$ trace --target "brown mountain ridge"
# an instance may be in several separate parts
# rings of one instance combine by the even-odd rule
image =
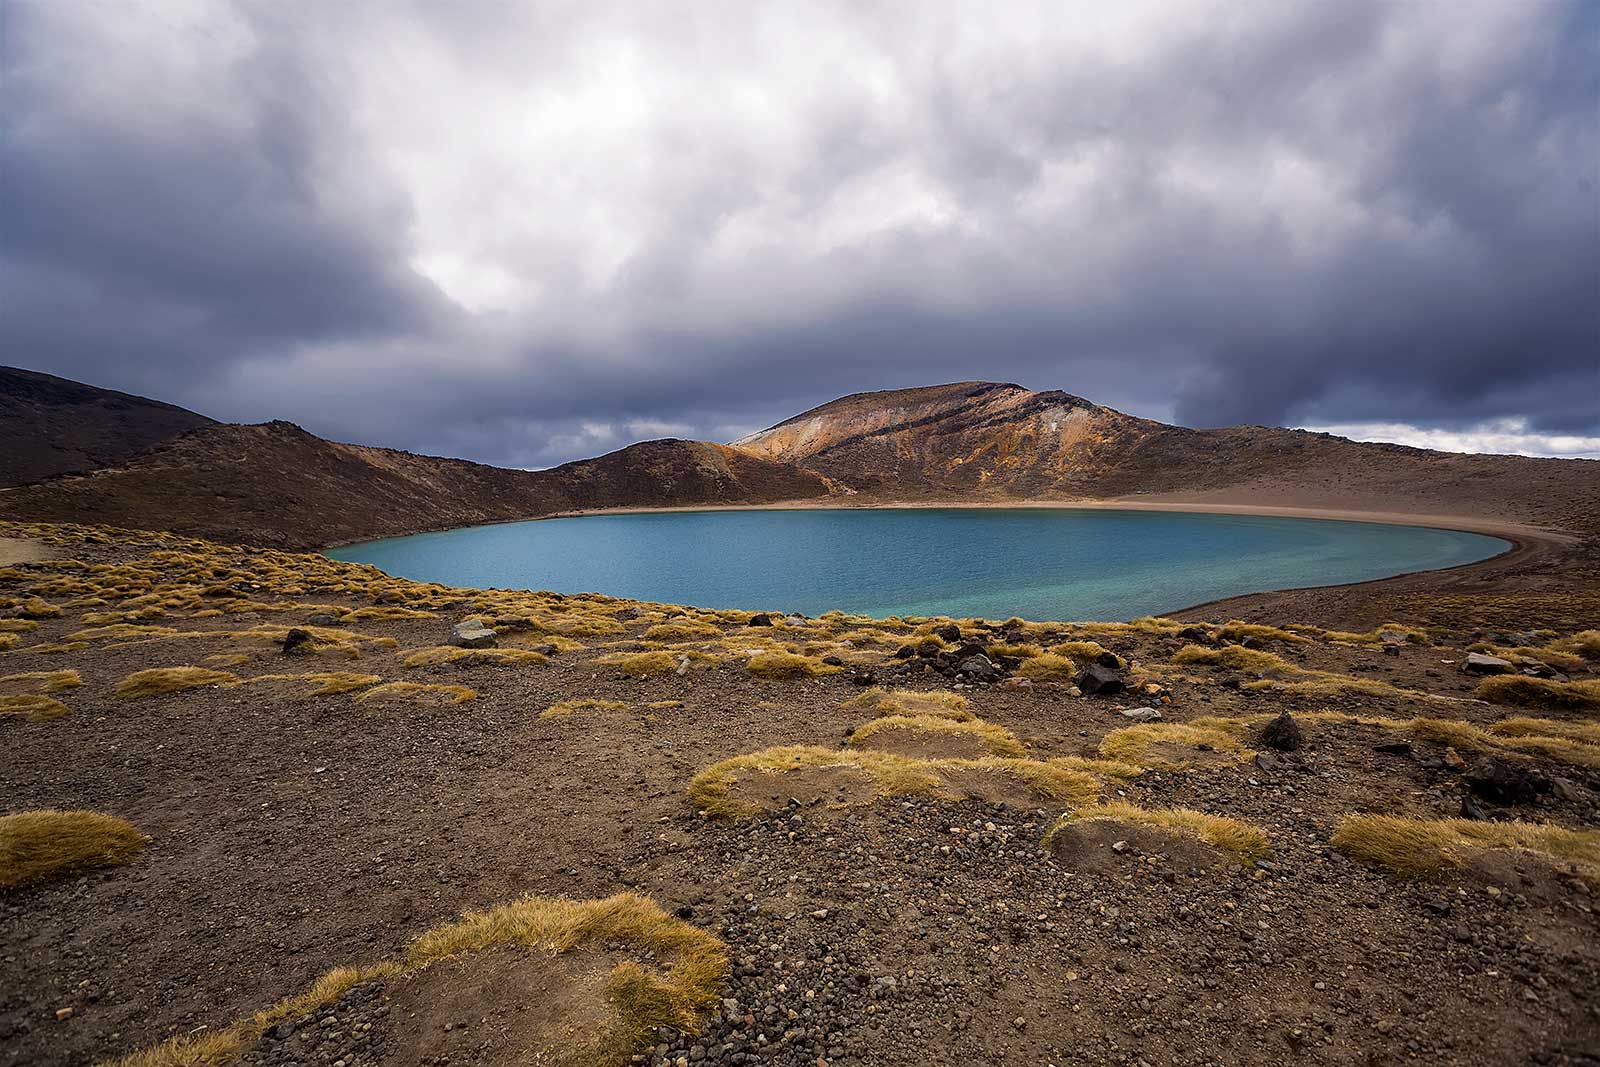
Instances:
[[[289,423],[226,425],[175,407],[30,372],[0,371],[0,440],[25,443],[25,457],[5,469],[13,487],[0,490],[0,517],[25,520],[94,522],[281,547],[304,547],[583,510],[715,506],[1104,500],[1123,498],[1417,512],[1590,530],[1600,489],[1600,462],[1439,453],[1259,426],[1197,431],[1138,418],[1061,391],[1033,392],[1015,384],[974,382],[848,395],[728,445],[674,439],[650,441],[548,470],[526,471],[325,440]]]

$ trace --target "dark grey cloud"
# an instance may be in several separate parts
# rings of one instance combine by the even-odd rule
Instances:
[[[0,337],[5,361],[172,400],[227,419],[291,418],[324,435],[533,467],[662,434],[731,437],[846,392],[979,377],[1068,390],[1141,414],[1204,426],[1239,422],[1420,427],[1471,442],[1600,436],[1600,16],[1586,3],[1116,5],[1074,22],[1056,6],[819,5],[650,12],[635,5],[174,3],[114,8],[84,0],[0,2]]]

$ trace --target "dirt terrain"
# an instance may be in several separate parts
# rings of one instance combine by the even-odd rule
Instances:
[[[7,526],[0,536],[41,545],[40,558],[0,568],[0,694],[18,697],[0,716],[5,811],[88,809],[124,818],[149,839],[132,859],[0,891],[0,1064],[104,1063],[181,1038],[132,1064],[710,1063],[729,1064],[1593,1064],[1600,1061],[1600,632],[1566,618],[1559,597],[1518,599],[1519,615],[1486,627],[1454,616],[1384,618],[1362,632],[1225,622],[1047,623],[708,612],[595,597],[426,587],[323,558],[86,527]],[[478,618],[494,630],[493,648],[457,647],[452,628]],[[1463,671],[1470,646],[1505,662],[1501,675]]]

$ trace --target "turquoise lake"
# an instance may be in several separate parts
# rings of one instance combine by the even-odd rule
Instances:
[[[685,512],[601,515],[484,526],[370,542],[328,550],[335,559],[373,564],[393,575],[457,586],[586,592],[719,609],[732,608],[817,614],[834,609],[857,613],[1055,620],[1123,620],[1255,591],[1358,581],[1478,561],[1509,548],[1502,539],[1456,531],[1341,521],[1160,512],[1028,508],[1024,509],[843,509]]]

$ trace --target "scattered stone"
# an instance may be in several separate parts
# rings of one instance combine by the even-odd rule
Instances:
[[[1505,760],[1491,757],[1481,761],[1465,774],[1464,782],[1474,794],[1493,803],[1510,805],[1533,802],[1539,794],[1551,791],[1551,783],[1542,775]]]
[[[877,684],[877,674],[871,667],[853,667],[849,672],[848,677],[853,684],[865,687]]]
[[[488,648],[495,647],[497,640],[494,631],[488,628],[479,620],[473,619],[455,625],[452,629],[451,644],[457,647],[468,648]]]
[[[282,654],[287,655],[309,652],[313,639],[312,633],[300,628],[291,628],[287,633],[282,644]]]
[[[1285,710],[1264,725],[1258,735],[1259,743],[1271,749],[1284,752],[1297,750],[1305,744],[1303,732],[1298,722]]]
[[[999,680],[1002,675],[987,655],[980,653],[961,660],[957,666],[957,672],[966,676],[969,680],[981,682],[991,682]]]
[[[1140,723],[1163,719],[1162,712],[1149,706],[1129,709],[1120,709],[1119,714],[1124,717]]]
[[[1441,760],[1445,768],[1454,773],[1464,773],[1467,769],[1467,763],[1452,746],[1447,746]]]
[[[1483,675],[1492,675],[1512,673],[1515,669],[1512,663],[1502,658],[1478,653],[1467,653],[1461,669],[1467,673]]]
[[[1075,677],[1075,684],[1084,694],[1110,696],[1120,693],[1125,685],[1123,676],[1116,670],[1096,663],[1086,667]]]
[[[331,614],[323,613],[320,613],[311,615],[308,621],[309,625],[318,626],[332,626],[341,625],[341,618]]]
[[[1373,751],[1380,753],[1400,756],[1410,758],[1413,754],[1413,747],[1410,741],[1403,741],[1386,742],[1373,746]]]
[[[54,1011],[55,1018],[59,1021],[63,1021],[71,1017],[74,1013],[73,1007],[64,1007]]]

